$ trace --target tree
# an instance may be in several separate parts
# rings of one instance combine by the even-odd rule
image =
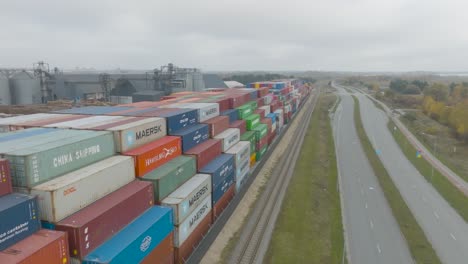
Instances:
[[[449,92],[449,88],[445,85],[440,83],[433,83],[431,87],[425,90],[425,95],[430,96],[435,100],[438,101],[446,101],[448,97]]]
[[[407,89],[408,83],[406,80],[399,79],[396,79],[391,81],[389,86],[391,90],[393,90],[397,92],[402,92]]]

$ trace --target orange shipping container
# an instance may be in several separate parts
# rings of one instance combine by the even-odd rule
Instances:
[[[250,157],[250,167],[253,167],[255,165],[256,159],[256,153],[252,153]]]
[[[169,161],[181,155],[182,152],[181,147],[181,141],[180,137],[172,136],[166,136],[162,138],[153,142],[127,152],[123,153],[123,155],[131,156],[134,157],[136,177],[142,177],[147,173],[159,167]]]

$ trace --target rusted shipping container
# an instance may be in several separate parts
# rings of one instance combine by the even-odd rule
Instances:
[[[203,121],[203,123],[207,124],[209,129],[209,134],[211,138],[212,138],[217,135],[229,128],[229,117],[227,116],[219,116],[215,117],[205,121]]]
[[[196,157],[197,165],[197,171],[198,171],[212,161],[215,157],[219,156],[222,152],[222,141],[218,139],[210,139],[190,149],[183,154],[190,155]]]
[[[0,263],[5,264],[13,263],[30,264],[66,264],[70,263],[69,251],[67,238],[67,234],[64,232],[42,229],[12,246],[0,252]]]
[[[2,196],[8,194],[12,192],[12,187],[10,169],[9,161],[5,159],[0,159],[0,196]]]
[[[68,233],[71,256],[80,259],[84,258],[88,254],[113,235],[120,231],[124,227],[144,212],[153,206],[153,187],[150,182],[140,181],[134,181],[106,196],[87,207],[57,223],[54,228]]]
[[[181,155],[182,154],[181,141],[180,137],[172,136],[167,136],[160,139],[135,149],[123,153],[123,155],[132,156],[134,159],[136,176],[140,177],[160,166],[169,161]]]
[[[217,220],[217,219],[228,205],[233,198],[235,194],[235,185],[233,184],[224,194],[218,201],[217,203],[213,205],[212,214],[213,222]]]
[[[235,128],[239,129],[241,135],[246,132],[246,121],[244,120],[239,120],[232,122],[229,126],[229,128]]]
[[[174,236],[172,231],[157,247],[152,250],[150,254],[145,257],[140,264],[173,264],[174,262],[174,255],[173,238]]]

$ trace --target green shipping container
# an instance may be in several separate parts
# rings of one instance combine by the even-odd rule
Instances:
[[[250,152],[251,154],[255,152],[256,144],[256,138],[255,134],[257,134],[253,131],[248,131],[241,135],[241,141],[249,141],[250,143]]]
[[[260,115],[258,114],[251,114],[245,118],[246,124],[246,129],[250,131],[259,124],[260,124]]]
[[[258,162],[263,157],[267,150],[268,146],[269,145],[264,145],[266,146],[262,147],[262,149],[256,153],[256,161]]]
[[[267,124],[260,123],[255,127],[251,130],[255,132],[256,136],[256,141],[258,141],[262,138],[267,135],[268,129],[268,128]]]
[[[40,145],[8,152],[4,156],[11,162],[11,173],[13,185],[19,187],[25,187],[30,188],[46,181],[112,156],[115,154],[114,138],[111,132],[86,131],[79,136],[70,137]]]
[[[245,104],[237,108],[238,112],[239,119],[245,119],[245,118],[253,113],[253,111],[250,104]]]
[[[146,181],[149,181],[153,183],[154,189],[154,198],[156,202],[160,201],[162,200],[179,187],[189,179],[196,174],[196,162],[195,158],[187,156],[179,156],[154,170],[148,173],[139,179]]]
[[[256,101],[252,101],[246,104],[250,105],[252,112],[256,110],[258,107],[258,105]]]

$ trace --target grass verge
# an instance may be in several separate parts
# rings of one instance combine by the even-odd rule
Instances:
[[[331,113],[335,113],[337,108],[338,108],[339,105],[341,101],[341,97],[337,95],[336,96],[336,100],[332,109],[331,108]]]
[[[468,198],[460,191],[444,176],[436,169],[433,170],[431,164],[423,158],[418,158],[416,155],[416,149],[410,143],[408,140],[399,129],[394,130],[395,125],[393,121],[389,121],[388,126],[389,130],[393,131],[392,134],[395,140],[399,145],[406,157],[417,169],[433,186],[456,211],[463,217],[465,221],[468,221],[468,207],[466,206],[468,203]]]
[[[439,258],[432,247],[427,238],[406,204],[401,195],[372,146],[367,136],[363,126],[360,113],[359,102],[357,98],[354,95],[353,98],[355,103],[354,108],[354,116],[357,132],[364,150],[382,189],[386,198],[399,225],[400,229],[406,240],[415,263],[441,263]]]
[[[339,191],[337,185],[338,177],[334,145],[328,111],[336,99],[331,95],[320,97],[312,117],[298,160],[279,215],[265,261],[267,263],[341,263],[344,254],[343,249],[344,242]]]

